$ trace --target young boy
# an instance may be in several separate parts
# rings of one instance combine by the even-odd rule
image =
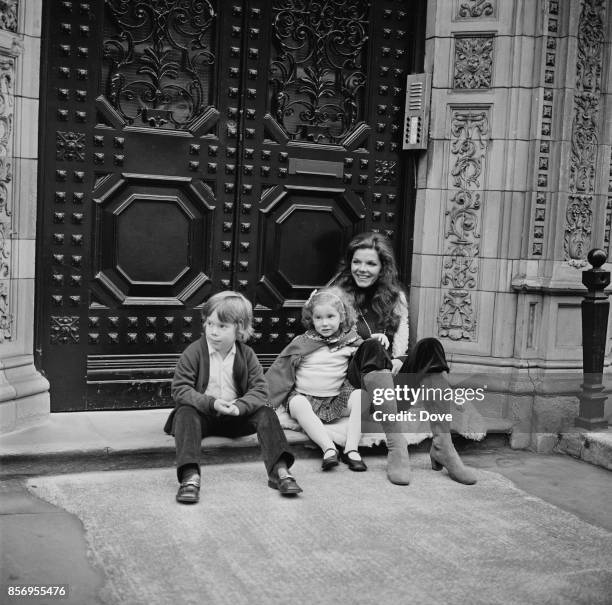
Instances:
[[[235,437],[257,433],[269,479],[267,484],[285,496],[293,496],[303,491],[288,471],[294,461],[284,434],[274,410],[266,406],[267,386],[260,363],[252,349],[244,343],[252,334],[252,304],[242,295],[232,291],[224,291],[212,296],[203,306],[204,333],[200,339],[187,347],[178,361],[171,388],[175,406],[164,427],[165,432],[175,436],[178,478],[180,485],[176,498],[179,503],[196,503],[199,499],[201,438],[212,435]]]

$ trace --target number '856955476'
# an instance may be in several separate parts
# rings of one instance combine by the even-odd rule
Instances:
[[[8,585],[6,588],[6,595],[14,597],[20,597],[43,596],[50,598],[67,598],[69,593],[69,588],[67,584],[41,585],[31,584],[23,585]]]

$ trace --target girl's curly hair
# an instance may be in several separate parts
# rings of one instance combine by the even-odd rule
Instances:
[[[313,291],[309,298],[302,309],[302,323],[307,330],[314,328],[313,319],[314,308],[318,305],[324,304],[329,305],[338,311],[341,319],[339,331],[343,333],[354,327],[356,323],[356,312],[343,290],[337,287],[328,287],[323,289]]]
[[[334,283],[353,297],[356,308],[360,309],[368,305],[376,316],[377,324],[383,327],[386,332],[395,333],[398,327],[400,318],[397,308],[400,300],[400,294],[404,289],[399,280],[396,262],[391,243],[384,235],[374,232],[365,232],[354,237],[348,245],[346,251],[345,256],[340,268],[340,274]],[[351,269],[352,260],[355,252],[360,249],[371,249],[376,251],[381,265],[381,270],[378,278],[371,292],[366,292],[355,284]],[[367,294],[371,294],[371,300],[368,298]]]

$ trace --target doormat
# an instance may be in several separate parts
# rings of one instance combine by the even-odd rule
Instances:
[[[323,474],[318,459],[299,460],[292,469],[305,492],[295,499],[284,498],[268,487],[262,462],[204,466],[200,504],[187,506],[174,502],[177,486],[174,468],[100,472],[34,478],[28,483],[32,493],[80,517],[85,527],[92,562],[104,570],[107,580],[101,597],[108,605],[229,604],[274,604],[407,603],[492,605],[609,604],[612,591],[612,534],[522,491],[498,474],[478,469],[476,486],[464,486],[451,481],[445,472],[432,472],[425,454],[412,457],[413,481],[409,487],[394,486],[386,480],[384,457],[367,457],[368,473],[352,473],[344,465]]]

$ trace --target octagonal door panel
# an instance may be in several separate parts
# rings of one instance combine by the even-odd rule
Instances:
[[[418,63],[423,2],[398,2],[393,0],[306,2],[243,0],[226,3],[215,0],[70,2],[47,0],[44,9],[41,167],[37,278],[37,362],[51,381],[52,411],[170,406],[169,381],[179,353],[201,333],[199,309],[210,293],[229,288],[241,291],[254,302],[256,332],[252,345],[265,365],[298,332],[300,307],[313,288],[322,286],[334,277],[342,250],[355,233],[375,227],[393,238],[406,280],[412,230],[412,156],[400,152],[405,75]]]

